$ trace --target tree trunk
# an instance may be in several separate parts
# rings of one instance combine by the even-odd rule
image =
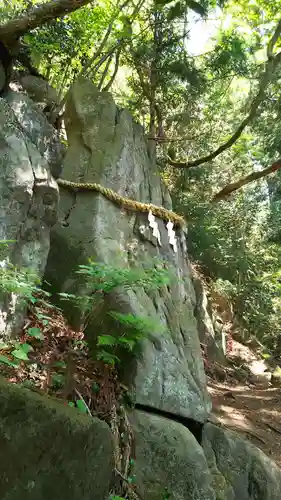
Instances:
[[[78,9],[87,4],[91,3],[92,0],[52,0],[52,1],[35,6],[26,13],[21,14],[20,16],[15,18],[0,26],[0,39],[9,47],[18,37],[22,36],[29,31],[50,21],[59,17],[62,17]]]

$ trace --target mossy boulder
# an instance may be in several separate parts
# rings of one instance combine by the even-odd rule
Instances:
[[[109,492],[113,468],[113,445],[110,430],[106,423],[96,418],[92,418],[47,397],[43,397],[29,390],[9,384],[0,378],[0,500],[104,500]]]
[[[141,499],[150,500],[216,500],[216,496],[212,486],[212,478],[203,450],[191,432],[182,424],[161,416],[134,409],[129,416],[130,421],[134,431],[136,459],[131,471],[130,475],[135,475],[136,483],[136,490]]]
[[[225,430],[210,423],[204,426],[202,446],[213,478],[212,486],[216,493],[217,500],[280,500],[281,496],[281,471],[274,462],[269,459],[262,451],[243,439],[233,432]]]

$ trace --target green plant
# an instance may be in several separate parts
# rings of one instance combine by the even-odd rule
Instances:
[[[170,283],[170,273],[158,261],[154,266],[143,268],[117,268],[90,260],[88,265],[80,265],[77,274],[84,276],[86,281],[86,292],[83,296],[61,293],[61,299],[73,301],[76,306],[81,307],[85,316],[85,325],[91,316],[92,318],[103,303],[107,295],[119,286],[126,290],[137,288],[143,288],[148,292],[157,289]],[[101,333],[97,338],[97,359],[102,360],[104,363],[113,365],[121,361],[116,352],[121,349],[133,351],[139,341],[147,337],[151,332],[164,330],[161,326],[150,318],[141,317],[130,313],[126,314],[115,311],[109,311],[107,314],[114,320],[115,324],[121,326],[122,332],[118,331],[118,335],[111,332],[107,334]]]
[[[3,261],[2,265],[0,268],[0,291],[4,293],[12,293],[19,294],[22,300],[34,302],[34,293],[38,291],[38,286],[40,283],[40,281],[36,275],[27,269],[19,269],[7,261]]]
[[[131,314],[125,314],[114,311],[110,311],[108,314],[117,322],[121,324],[124,329],[122,333],[117,335],[99,335],[97,341],[98,347],[107,347],[108,351],[100,350],[98,353],[98,359],[110,364],[114,364],[121,361],[114,353],[120,347],[132,352],[135,348],[138,342],[143,339],[148,337],[148,335],[154,331],[163,331],[163,327],[149,318],[144,318]]]
[[[34,313],[44,326],[48,324],[50,317],[40,312],[39,306],[44,305],[56,309],[48,300],[50,295],[48,292],[40,288],[41,282],[36,273],[26,268],[20,269],[10,263],[8,259],[4,259],[1,263],[0,268],[0,292],[4,296],[8,296],[12,294],[16,295],[18,302],[21,306],[28,306],[32,307]],[[0,363],[13,367],[17,367],[20,362],[29,362],[29,353],[33,351],[33,347],[27,342],[21,342],[17,340],[10,340],[4,343],[0,342],[0,349],[7,351],[8,355],[1,354],[0,359]],[[44,341],[44,336],[39,327],[28,328],[26,332],[27,338],[34,339],[40,341]],[[0,242],[5,248],[11,242],[7,240]]]
[[[21,362],[30,362],[29,353],[34,350],[32,346],[27,342],[21,342],[17,340],[10,340],[6,342],[0,342],[0,349],[3,351],[7,351],[7,355],[1,354],[0,357],[0,363],[16,368]],[[40,329],[35,327],[27,329],[26,336],[39,341],[44,341],[44,336]]]
[[[5,294],[16,294],[22,305],[29,305],[31,304],[36,307],[36,304],[45,304],[49,307],[53,307],[48,300],[50,296],[50,293],[40,288],[41,280],[35,272],[26,268],[19,269],[6,259],[0,264],[0,293]]]

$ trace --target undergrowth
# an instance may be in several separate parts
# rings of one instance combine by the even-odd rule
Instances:
[[[17,339],[3,338],[0,344],[0,373],[9,381],[60,399],[64,403],[84,413],[97,416],[109,423],[116,443],[116,461],[117,487],[113,489],[109,500],[138,499],[135,489],[135,477],[130,470],[133,460],[131,456],[132,432],[125,410],[127,389],[119,383],[116,367],[121,361],[120,351],[133,352],[139,343],[152,332],[163,332],[163,327],[154,319],[129,313],[125,314],[118,311],[109,311],[108,314],[117,328],[96,336],[96,357],[92,358],[84,333],[88,323],[95,315],[110,293],[118,287],[127,290],[142,288],[147,292],[158,289],[170,282],[169,272],[159,263],[145,269],[121,269],[91,261],[86,265],[78,266],[77,275],[82,276],[85,290],[83,295],[67,294],[60,294],[62,300],[69,301],[83,313],[83,324],[79,332],[71,329],[60,310],[51,303],[50,294],[41,288],[41,282],[35,274],[25,269],[18,269],[6,260],[0,262],[0,296],[7,299],[13,297],[27,308],[28,313],[21,332]],[[123,432],[128,436],[129,442],[124,443]]]
[[[91,261],[86,265],[78,266],[77,275],[83,276],[86,289],[84,295],[60,294],[61,298],[70,302],[83,311],[84,322],[80,332],[72,330],[66,322],[61,311],[50,302],[50,294],[40,287],[41,283],[37,276],[27,269],[18,269],[6,260],[0,265],[0,294],[8,296],[15,295],[20,302],[28,307],[29,315],[25,323],[20,336],[16,339],[3,339],[0,343],[0,365],[10,380],[31,387],[36,387],[46,392],[54,393],[67,400],[70,406],[76,405],[82,412],[89,413],[94,409],[95,414],[99,405],[94,403],[101,389],[101,379],[95,375],[102,372],[111,387],[116,385],[115,365],[121,363],[119,355],[122,350],[133,352],[140,341],[144,339],[152,332],[163,332],[163,327],[152,318],[137,316],[131,313],[126,314],[112,310],[107,313],[119,327],[118,332],[112,331],[97,336],[96,360],[90,357],[88,345],[83,334],[88,322],[104,302],[110,292],[121,286],[123,290],[141,287],[148,291],[159,288],[169,283],[169,272],[159,264],[146,269],[122,269]],[[89,393],[94,393],[90,406],[83,397],[78,396],[80,392],[77,386],[82,383],[81,366],[86,371],[91,371],[94,375],[86,388],[81,389],[87,396],[86,400],[90,400]],[[101,411],[105,414],[109,409],[103,402]],[[111,393],[117,390],[112,387]]]
[[[79,307],[83,311],[84,321],[83,329],[84,331],[91,317],[95,317],[96,312],[99,311],[107,296],[119,286],[124,290],[143,288],[148,292],[166,285],[169,283],[169,272],[159,264],[146,269],[127,269],[118,268],[89,260],[89,265],[80,265],[77,271],[77,275],[83,275],[85,282],[86,292],[82,295],[60,293],[62,299],[71,301],[75,305]],[[139,342],[147,337],[151,333],[156,331],[163,332],[163,328],[159,323],[148,317],[143,317],[130,313],[125,314],[117,311],[110,311],[106,314],[113,319],[116,325],[121,325],[122,329],[121,334],[118,328],[118,334],[113,331],[103,334],[97,336],[97,358],[107,364],[111,364],[120,363],[120,359],[117,355],[117,350],[127,350],[133,352]]]

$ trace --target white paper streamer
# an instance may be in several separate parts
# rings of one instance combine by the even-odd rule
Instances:
[[[176,239],[175,232],[173,229],[174,225],[173,222],[169,221],[166,226],[166,227],[168,231],[168,236],[170,245],[172,246],[175,253],[177,253],[177,243]]]
[[[148,213],[149,227],[152,228],[153,232],[153,236],[157,239],[159,245],[162,246],[161,243],[160,233],[159,230],[157,220],[156,222],[155,217],[150,210]]]

